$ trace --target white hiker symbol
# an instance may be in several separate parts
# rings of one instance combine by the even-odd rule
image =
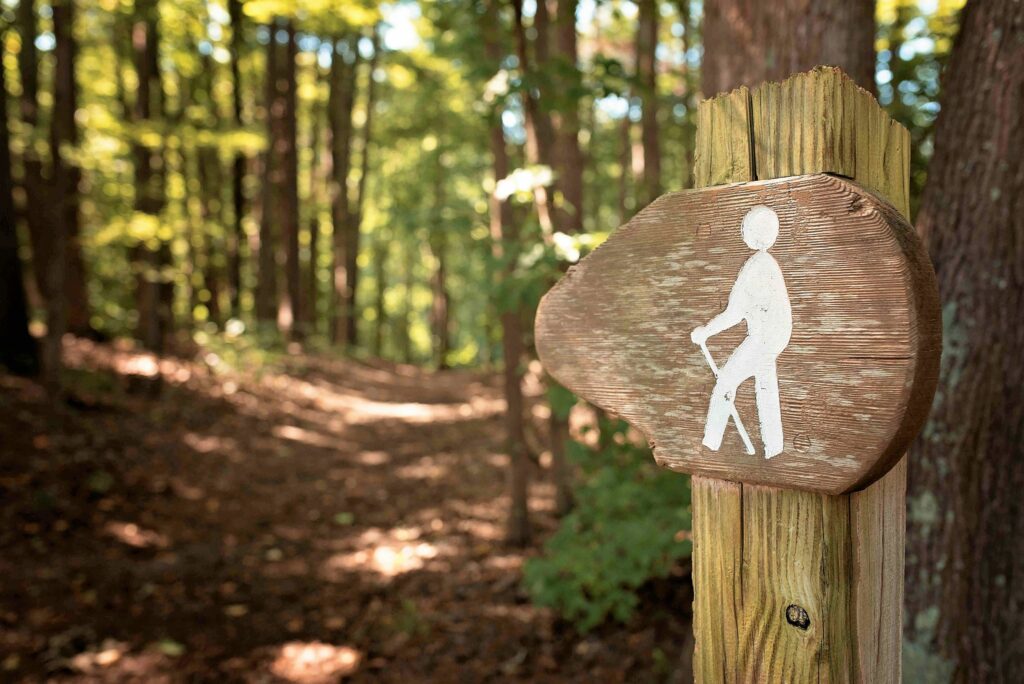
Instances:
[[[716,451],[720,448],[728,420],[732,417],[749,454],[755,454],[754,448],[739,416],[734,403],[738,387],[747,379],[753,377],[755,381],[756,402],[765,457],[770,458],[782,452],[784,443],[776,360],[789,342],[792,331],[792,311],[782,271],[774,258],[766,251],[774,244],[779,232],[779,220],[777,214],[767,206],[759,205],[751,209],[742,220],[742,239],[751,249],[758,250],[743,265],[731,290],[727,307],[706,325],[698,327],[691,333],[691,340],[700,346],[717,380],[710,400],[703,441],[704,446]],[[736,349],[722,368],[718,369],[705,344],[708,338],[736,325],[746,320],[748,336]]]

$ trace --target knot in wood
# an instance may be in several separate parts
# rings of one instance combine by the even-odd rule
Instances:
[[[790,604],[786,610],[786,618],[788,623],[802,630],[808,630],[810,623],[810,617],[805,609],[795,604]]]

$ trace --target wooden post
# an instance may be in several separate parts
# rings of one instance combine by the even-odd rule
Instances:
[[[903,454],[924,423],[937,381],[942,336],[936,279],[923,243],[907,220],[909,136],[837,68],[819,68],[781,82],[740,90],[706,101],[699,110],[696,170],[699,190],[668,193],[651,203],[566,274],[539,304],[535,326],[537,351],[549,374],[586,400],[629,421],[649,438],[659,465],[693,475],[695,668],[697,682],[899,682],[900,676],[906,465]]]
[[[895,683],[900,681],[905,519],[906,462],[905,457],[886,475],[863,491],[837,496],[693,476],[695,681],[699,682],[838,682]],[[883,196],[905,216],[909,214],[909,134],[889,118],[876,101],[837,68],[819,68],[778,83],[767,83],[750,90],[744,87],[701,103],[698,118],[695,173],[697,187],[823,172],[847,177]]]

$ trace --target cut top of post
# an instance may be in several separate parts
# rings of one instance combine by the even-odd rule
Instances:
[[[764,180],[804,174],[829,173],[852,179],[883,197],[909,220],[909,171],[910,137],[907,130],[889,117],[870,93],[856,85],[842,70],[834,67],[819,67],[806,74],[799,74],[781,82],[769,82],[752,89],[744,87],[702,102],[698,111],[698,129],[704,132],[698,138],[695,156],[695,181],[697,188],[749,180]]]

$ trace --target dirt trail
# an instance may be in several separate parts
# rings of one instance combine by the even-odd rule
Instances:
[[[462,372],[430,373],[408,368],[304,356],[288,357],[274,372],[229,372],[210,354],[200,364],[161,359],[79,341],[67,349],[74,391],[72,405],[59,420],[52,418],[38,385],[0,374],[0,680],[149,681],[336,681],[347,674],[354,681],[651,681],[670,669],[681,626],[671,619],[644,616],[634,623],[582,637],[527,601],[519,582],[524,553],[503,547],[505,456],[501,453],[501,394],[495,377]],[[541,538],[554,528],[550,487],[539,472],[531,503]],[[159,397],[152,391],[157,373],[163,378]]]

